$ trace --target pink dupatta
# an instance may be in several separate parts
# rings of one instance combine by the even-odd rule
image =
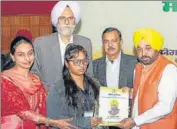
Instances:
[[[2,111],[1,128],[4,129],[36,129],[37,126],[35,122],[27,119],[23,120],[18,116],[16,114],[23,111],[31,110],[30,107],[30,105],[27,99],[24,94],[34,95],[37,92],[44,92],[42,93],[45,94],[45,91],[38,77],[35,75],[31,73],[28,74],[28,77],[25,77],[17,73],[12,70],[6,70],[8,71],[4,71],[1,76],[2,80]],[[45,103],[43,103],[41,108],[40,109],[40,114],[44,115],[45,117],[46,113],[46,107]],[[44,95],[43,95],[42,99],[45,99],[45,95]],[[44,126],[40,128],[45,128]],[[11,99],[10,96],[13,96]]]

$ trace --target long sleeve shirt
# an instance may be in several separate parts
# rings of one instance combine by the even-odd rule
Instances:
[[[161,79],[159,83],[158,90],[158,99],[159,101],[150,109],[139,115],[138,114],[138,92],[137,95],[135,98],[135,101],[133,111],[133,117],[136,124],[136,126],[132,129],[139,129],[139,125],[140,126],[147,123],[152,123],[158,120],[168,114],[173,110],[173,107],[177,99],[177,68],[175,65],[171,64],[170,64],[166,66],[163,72]]]

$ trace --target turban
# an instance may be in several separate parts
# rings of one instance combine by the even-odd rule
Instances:
[[[164,40],[161,34],[155,30],[150,28],[141,28],[143,29],[139,29],[135,31],[133,35],[133,39],[135,47],[137,47],[142,39],[146,41],[153,49],[158,51],[162,48],[164,41]]]
[[[74,15],[76,24],[80,21],[81,16],[80,11],[80,7],[78,2],[74,1],[60,1],[56,3],[51,12],[51,20],[52,24],[56,27],[56,24],[57,26],[59,16],[63,13],[66,7],[69,6],[71,9]]]

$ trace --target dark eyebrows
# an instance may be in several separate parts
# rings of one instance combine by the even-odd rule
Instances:
[[[33,47],[32,49],[30,49],[27,53],[34,51]],[[17,54],[21,54],[25,52],[18,51],[20,52],[17,52]]]
[[[150,45],[146,45],[146,47],[150,47],[151,49],[151,46]]]
[[[23,54],[25,52],[17,52],[17,54]]]
[[[34,51],[33,47],[32,49],[27,52],[29,52]]]

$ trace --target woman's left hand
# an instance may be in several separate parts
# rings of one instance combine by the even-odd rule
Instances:
[[[102,118],[98,117],[95,117],[91,119],[91,126],[92,128],[95,127],[102,122]]]
[[[55,120],[55,126],[62,129],[78,129],[78,128],[70,123],[72,119],[58,119],[60,120]]]

